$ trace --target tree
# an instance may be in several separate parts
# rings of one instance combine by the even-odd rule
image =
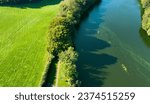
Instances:
[[[78,74],[76,68],[76,64],[75,64],[77,60],[78,55],[74,50],[74,48],[70,47],[69,46],[68,50],[64,51],[59,54],[59,61],[61,64],[61,69],[64,73],[63,74],[63,79],[65,79],[68,83],[69,86],[77,86],[79,81],[77,81]]]

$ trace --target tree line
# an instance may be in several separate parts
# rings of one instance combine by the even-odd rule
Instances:
[[[141,3],[144,10],[144,13],[142,17],[142,27],[147,33],[149,37],[150,35],[150,0],[141,0]]]
[[[75,62],[77,58],[78,55],[77,54],[74,50],[73,39],[72,39],[76,29],[76,25],[80,23],[81,17],[82,17],[84,13],[88,12],[89,8],[91,8],[95,4],[101,0],[63,0],[60,5],[60,9],[58,14],[56,18],[50,23],[49,32],[49,45],[48,49],[49,53],[54,55],[55,56],[59,56],[59,60],[61,63],[61,70],[64,70],[64,77],[68,83],[68,86],[78,86],[80,85],[80,81],[78,81],[78,75]]]

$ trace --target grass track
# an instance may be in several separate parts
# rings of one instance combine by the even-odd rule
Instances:
[[[64,67],[64,63],[63,63],[60,61],[58,61],[57,67],[56,80],[55,86],[58,87],[69,87],[68,82],[67,83],[64,75],[66,74],[64,73],[66,69]]]
[[[42,2],[38,3],[29,4],[16,6],[0,6],[0,86],[40,86],[42,81],[43,76],[46,70],[46,66],[48,58],[48,54],[46,49],[47,47],[47,36],[46,32],[48,31],[48,27],[51,20],[55,17],[59,7],[58,4],[60,0],[43,0]]]

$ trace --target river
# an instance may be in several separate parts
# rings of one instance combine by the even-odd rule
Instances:
[[[74,42],[75,42],[75,47],[79,55],[77,63],[77,69],[79,73],[79,79],[82,83],[81,86],[92,87],[97,87],[101,86],[108,87],[121,87],[146,86],[150,86],[150,40],[142,30],[141,27],[141,9],[140,4],[138,0],[102,0],[101,3],[96,6],[82,22],[76,34]]]

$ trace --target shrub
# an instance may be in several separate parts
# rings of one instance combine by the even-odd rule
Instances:
[[[147,33],[149,37],[150,35],[150,0],[141,0],[142,6],[144,10],[144,13],[142,19],[143,19],[142,22],[142,27]]]
[[[49,49],[48,47],[49,52],[56,55],[60,52],[66,49],[70,46],[72,46],[72,41],[71,37],[72,39],[71,35],[73,34],[73,28],[71,24],[67,18],[62,17],[58,17],[54,19],[50,26],[49,33]]]
[[[74,48],[70,47],[65,51],[61,52],[59,55],[59,61],[61,64],[60,63],[61,67],[60,67],[61,69],[60,70],[64,73],[62,78],[64,78],[61,80],[65,80],[68,84],[68,86],[77,86],[79,85],[79,81],[77,80],[78,74],[76,69],[76,65],[75,63],[77,59],[78,55],[77,54],[74,50]]]
[[[142,6],[144,8],[146,8],[150,6],[150,0],[141,0]]]

